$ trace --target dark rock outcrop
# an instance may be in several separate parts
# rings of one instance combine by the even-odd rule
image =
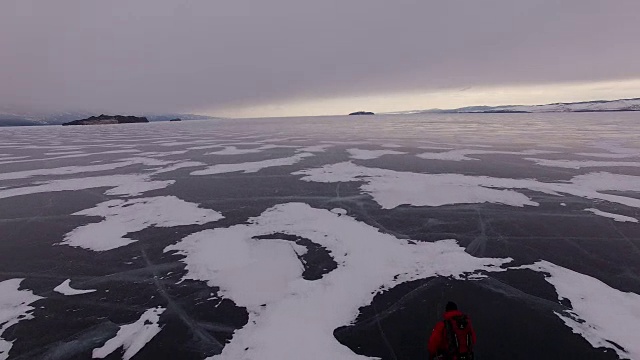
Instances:
[[[372,112],[362,111],[359,111],[351,113],[348,115],[376,115]]]
[[[102,114],[98,116],[92,116],[88,118],[73,121],[61,124],[64,126],[71,125],[97,125],[112,124],[135,123],[147,123],[150,121],[145,117],[128,116],[118,115],[106,115]]]

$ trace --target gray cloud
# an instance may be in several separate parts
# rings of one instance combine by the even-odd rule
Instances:
[[[640,49],[638,45],[640,4],[637,0],[540,0],[426,1],[336,0],[314,1],[289,0],[171,1],[167,0],[111,1],[44,1],[8,0],[0,3],[0,105],[14,103],[63,109],[106,109],[116,111],[185,111],[260,104],[300,97],[332,96],[479,86],[640,78]]]

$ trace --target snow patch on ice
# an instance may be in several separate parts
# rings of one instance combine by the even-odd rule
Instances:
[[[545,261],[540,261],[534,264],[523,266],[519,268],[529,269],[547,274],[545,280],[555,287],[560,299],[566,298],[571,302],[572,310],[560,313],[556,313],[574,333],[580,334],[593,346],[613,349],[621,358],[640,359],[640,343],[637,338],[640,333],[640,295],[617,290],[594,278],[556,265]],[[625,349],[622,350],[610,343],[615,343]]]
[[[71,166],[55,168],[38,169],[32,170],[13,172],[0,173],[0,180],[5,180],[22,179],[37,176],[66,175],[90,172],[96,172],[112,170],[136,164],[153,165],[159,164],[155,160],[143,158],[134,158],[128,159],[119,162],[107,164],[80,166]]]
[[[333,145],[326,144],[324,145],[320,145],[310,146],[298,149],[297,151],[301,152],[305,152],[314,153],[324,152],[328,149],[333,147]]]
[[[227,146],[223,149],[215,152],[211,152],[204,154],[207,155],[239,155],[244,154],[259,153],[263,151],[263,150],[259,148],[243,149],[238,149],[237,147],[233,146]]]
[[[184,162],[180,162],[170,166],[153,171],[153,174],[157,174],[170,172],[181,169],[186,168],[204,166],[208,165],[206,164],[201,162],[193,161],[186,161]]]
[[[204,155],[238,155],[245,154],[260,153],[266,150],[274,149],[279,148],[297,148],[297,146],[281,145],[272,144],[269,144],[258,147],[259,148],[240,149],[235,146],[225,146],[224,149],[214,152],[210,152]]]
[[[479,160],[479,159],[467,156],[470,155],[501,154],[516,155],[533,155],[549,153],[553,153],[552,151],[536,150],[527,150],[518,152],[506,151],[477,150],[473,149],[457,149],[443,152],[427,152],[416,155],[418,157],[425,159],[452,161],[466,161]]]
[[[505,179],[466,176],[458,174],[425,174],[395,171],[383,169],[362,167],[349,162],[345,162],[326,166],[321,168],[298,171],[293,175],[305,175],[301,180],[305,181],[328,182],[361,181],[367,182],[360,188],[365,192],[371,194],[375,200],[384,208],[389,209],[405,204],[416,206],[438,206],[465,203],[497,203],[520,207],[525,205],[538,206],[536,202],[531,201],[527,196],[511,190],[497,190],[490,187],[510,187],[502,183]]]
[[[67,279],[62,283],[54,288],[53,290],[64,295],[70,296],[84,294],[94,292],[97,290],[93,289],[85,290],[75,289],[70,286],[70,279]]]
[[[339,215],[345,215],[347,214],[347,210],[340,208],[335,208],[330,210],[333,213]]]
[[[162,197],[142,198],[127,200],[112,200],[101,203],[93,208],[83,210],[72,215],[85,216],[99,216],[105,218],[101,222],[84,225],[73,230],[67,234],[61,244],[97,251],[105,251],[124,246],[136,241],[125,236],[126,234],[142,230],[150,226],[163,227],[196,224],[202,224],[219,220],[223,218],[221,214],[213,210],[200,208],[197,204],[186,202],[174,196],[164,196]]]
[[[161,331],[161,327],[158,323],[161,315],[166,309],[161,307],[157,307],[148,310],[134,323],[121,326],[115,337],[108,340],[102,347],[93,349],[92,354],[92,358],[105,358],[116,350],[121,347],[124,349],[123,360],[129,360],[134,356],[156,335]]]
[[[348,162],[344,162],[311,169],[297,171],[292,175],[304,175],[300,180],[330,183],[337,182],[362,181],[361,190],[369,194],[384,208],[394,208],[403,204],[417,206],[437,206],[467,203],[495,203],[521,207],[525,205],[537,206],[538,204],[519,192],[505,189],[526,189],[559,197],[563,193],[590,199],[598,199],[633,207],[640,208],[640,199],[598,192],[605,190],[640,191],[640,177],[628,175],[621,175],[601,172],[575,176],[570,183],[546,183],[530,179],[497,178],[484,176],[470,176],[458,174],[428,174],[396,171],[385,169],[365,167]]]
[[[634,153],[601,153],[597,153],[590,152],[586,153],[579,153],[575,154],[578,155],[588,157],[606,158],[615,159],[620,159],[636,157],[640,157],[640,152]]]
[[[0,199],[31,194],[51,192],[80,190],[104,187],[108,187],[112,188],[105,193],[109,195],[135,196],[147,191],[164,188],[173,183],[173,180],[159,181],[151,181],[147,175],[135,174],[137,175],[116,175],[56,180],[38,183],[32,186],[4,189],[0,190]]]
[[[31,290],[20,290],[20,284],[23,279],[10,279],[0,282],[0,360],[8,359],[10,350],[14,342],[3,339],[2,334],[10,327],[23,320],[33,319],[31,311],[35,308],[29,304],[43,298],[33,294]]]
[[[585,211],[587,211],[591,212],[596,215],[604,217],[613,219],[614,221],[623,222],[631,222],[638,223],[638,220],[632,217],[611,213],[606,212],[596,209],[592,208],[585,209]]]
[[[631,191],[640,192],[640,177],[638,176],[614,174],[606,172],[595,172],[576,176],[570,181],[574,184],[589,189],[596,190]]]
[[[312,153],[301,153],[289,157],[272,159],[254,162],[223,164],[214,165],[204,169],[191,172],[191,175],[208,175],[226,173],[234,172],[253,173],[257,172],[265,168],[293,165],[303,160],[304,158],[314,156]]]
[[[378,158],[384,155],[399,155],[406,154],[406,152],[403,152],[391,150],[369,150],[353,148],[347,150],[350,154],[350,158],[355,159],[365,160],[374,159]]]
[[[164,251],[175,251],[184,256],[187,272],[184,278],[205,281],[210,286],[220,287],[220,294],[249,310],[249,320],[246,326],[236,332],[221,354],[211,359],[364,359],[338,342],[333,335],[334,329],[348,324],[356,318],[359,308],[369,304],[376,294],[404,282],[435,276],[449,276],[458,278],[484,271],[503,271],[501,266],[511,260],[472,257],[452,239],[431,243],[422,242],[414,243],[382,233],[375,228],[349,217],[300,203],[289,203],[275,206],[245,224],[203,231],[188,236],[178,243],[167,247]],[[281,233],[304,237],[326,248],[339,266],[318,280],[309,281],[302,278],[302,267],[298,260],[296,247],[281,240],[255,240],[258,235]]]
[[[592,167],[640,167],[640,162],[632,162],[624,161],[626,162],[616,161],[593,161],[585,160],[554,160],[550,159],[530,158],[525,158],[525,160],[533,161],[538,165],[550,167],[554,167],[576,169]]]

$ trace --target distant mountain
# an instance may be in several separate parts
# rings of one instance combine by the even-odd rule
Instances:
[[[556,103],[541,105],[515,105],[493,106],[473,106],[454,109],[437,109],[396,112],[393,114],[409,114],[432,113],[537,113],[560,112],[600,112],[623,111],[640,111],[640,98],[634,98],[630,99],[589,101],[584,102],[562,103]]]
[[[54,112],[36,111],[19,107],[4,106],[0,106],[0,126],[25,126],[48,125],[60,125],[64,123],[100,115],[100,112],[73,111],[71,112]],[[215,119],[214,117],[191,114],[163,113],[137,113],[132,115],[145,117],[150,121],[167,121],[178,118],[185,120],[194,120]]]

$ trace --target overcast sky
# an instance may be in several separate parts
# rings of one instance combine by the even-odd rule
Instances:
[[[221,0],[185,1],[164,0],[56,1],[0,0],[0,105],[17,105],[56,110],[79,109],[118,112],[191,112],[237,116],[261,116],[334,114],[354,110],[390,111],[483,104],[530,103],[624,97],[640,97],[640,1],[636,0],[392,0]]]

